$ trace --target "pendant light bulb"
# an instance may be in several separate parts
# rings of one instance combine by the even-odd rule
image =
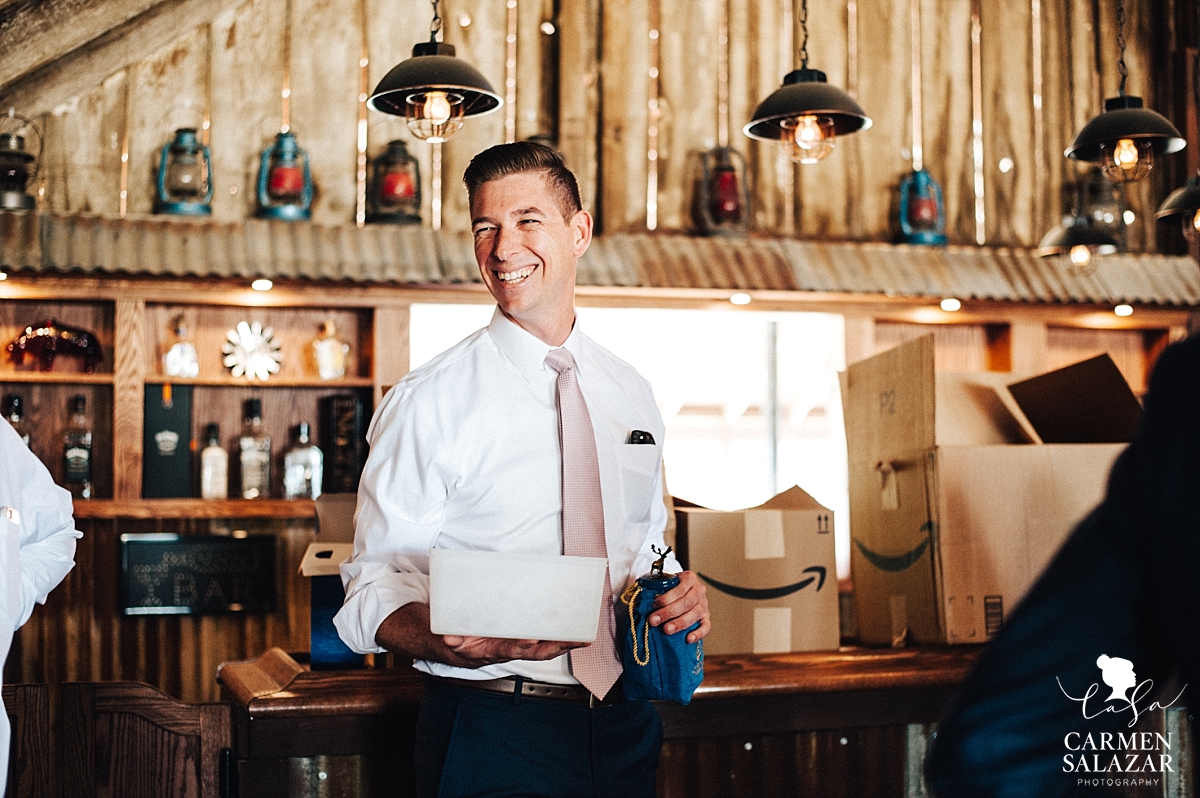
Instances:
[[[1188,242],[1194,244],[1200,242],[1200,208],[1193,213],[1184,215],[1182,226],[1183,235]]]
[[[810,115],[803,115],[793,119],[782,120],[781,125],[788,134],[782,142],[791,160],[803,164],[813,164],[823,159],[833,152],[835,145],[835,134],[833,118]]]
[[[1090,261],[1092,256],[1091,251],[1088,246],[1082,245],[1076,245],[1070,248],[1068,257],[1071,263],[1076,266],[1081,268],[1087,266]]]
[[[1115,183],[1126,183],[1141,180],[1149,174],[1154,164],[1154,155],[1152,142],[1144,139],[1121,138],[1115,142],[1105,142],[1100,144],[1100,168],[1105,177]]]
[[[463,128],[464,118],[463,96],[438,90],[434,90],[419,94],[410,95],[407,99],[405,110],[406,124],[415,137],[434,143],[446,142]]]

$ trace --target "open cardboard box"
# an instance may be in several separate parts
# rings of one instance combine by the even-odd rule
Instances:
[[[832,513],[799,487],[793,487],[755,508],[723,513],[675,500],[677,550],[681,564],[693,571],[707,584],[712,630],[703,643],[708,654],[770,653],[837,649],[839,645],[838,591]]]
[[[316,501],[318,524],[317,540],[309,545],[301,562],[300,574],[310,580],[310,664],[313,669],[328,669],[362,667],[364,660],[362,655],[356,654],[342,642],[333,624],[333,618],[344,603],[344,591],[339,570],[339,565],[353,553],[354,528],[353,519],[356,506],[356,494],[352,493],[322,494]]]
[[[850,366],[842,376],[850,475],[851,561],[859,637],[866,643],[900,645],[906,640],[922,643],[981,643],[991,638],[1075,525],[1101,500],[1111,464],[1129,439],[1141,413],[1138,401],[1107,355],[1018,383],[1013,374],[935,374],[933,338],[930,334]]]

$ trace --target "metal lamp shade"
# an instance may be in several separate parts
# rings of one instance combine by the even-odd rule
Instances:
[[[872,121],[854,99],[841,89],[827,83],[825,73],[818,70],[800,69],[790,73],[784,78],[783,85],[761,102],[742,131],[749,137],[766,141],[780,141],[787,135],[782,122],[801,116],[827,117],[833,120],[834,134],[839,136],[870,128]]]
[[[482,115],[502,107],[503,101],[483,75],[470,65],[454,56],[454,46],[436,42],[424,42],[413,47],[413,57],[392,68],[376,87],[367,104],[373,110],[404,117],[409,96],[441,91],[463,95],[463,116]]]
[[[1123,139],[1148,140],[1155,155],[1173,153],[1183,149],[1187,143],[1169,120],[1152,110],[1144,108],[1141,98],[1129,96],[1106,99],[1105,111],[1088,122],[1065,151],[1066,157],[1084,161],[1097,162],[1102,160],[1101,145]]]
[[[1164,200],[1155,213],[1156,219],[1174,215],[1195,213],[1200,207],[1200,176],[1192,176],[1187,182],[1186,186],[1175,190]]]
[[[1048,257],[1067,254],[1075,247],[1084,246],[1100,255],[1114,254],[1118,248],[1117,240],[1104,231],[1090,224],[1086,218],[1078,216],[1066,218],[1062,224],[1055,227],[1043,237],[1036,252],[1039,257]]]

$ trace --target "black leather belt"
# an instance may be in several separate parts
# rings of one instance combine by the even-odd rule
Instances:
[[[514,677],[483,680],[473,680],[439,676],[430,676],[434,681],[462,688],[532,698],[585,703],[592,707],[611,705],[625,700],[619,680],[604,699],[598,699],[583,686],[546,683],[529,680],[522,677]]]

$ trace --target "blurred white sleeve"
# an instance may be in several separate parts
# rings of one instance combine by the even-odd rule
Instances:
[[[55,484],[48,470],[27,447],[8,423],[0,423],[0,505],[15,508],[20,516],[19,566],[20,572],[19,606],[4,608],[17,629],[29,619],[35,603],[44,603],[51,590],[61,582],[74,565],[76,542],[82,535],[75,527],[72,500],[69,492]]]

